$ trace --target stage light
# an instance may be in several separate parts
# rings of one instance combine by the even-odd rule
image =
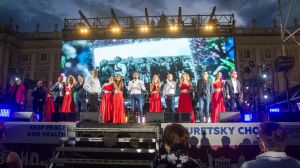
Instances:
[[[245,122],[249,122],[252,121],[252,114],[245,114],[244,116],[244,120]]]
[[[249,90],[249,86],[246,86],[246,90]]]
[[[267,74],[263,74],[262,76],[265,80],[267,78]]]
[[[111,29],[112,32],[115,33],[120,33],[121,30],[119,26],[113,26]]]
[[[211,25],[213,24],[207,24],[209,25],[205,25],[204,29],[207,31],[213,31],[215,27],[216,26]]]
[[[149,32],[149,27],[147,26],[141,26],[140,29],[141,34],[142,33],[146,33]]]
[[[175,25],[170,25],[170,28],[169,26],[170,31],[174,32],[178,31],[178,27],[175,23]]]
[[[89,33],[89,29],[85,27],[80,28],[79,30],[81,34],[85,34]]]
[[[268,99],[268,95],[264,95],[264,99]]]
[[[16,81],[20,79],[18,78],[17,76],[15,79]]]

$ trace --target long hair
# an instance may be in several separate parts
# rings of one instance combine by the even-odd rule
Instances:
[[[76,82],[74,81],[76,81],[74,76],[73,75],[69,75],[67,80],[68,84],[69,86],[69,84],[72,85]]]
[[[222,72],[219,71],[219,73],[218,71],[215,77],[215,82],[217,79],[217,77],[220,72],[221,74],[220,81],[222,81]]]
[[[117,87],[121,90],[125,89],[124,88],[124,84],[122,78],[122,76],[120,76],[122,75],[117,75],[114,79],[114,81]],[[119,76],[120,78],[120,80],[117,80],[117,77]]]

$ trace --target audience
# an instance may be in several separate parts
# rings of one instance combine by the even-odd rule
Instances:
[[[273,122],[264,122],[260,124],[260,127],[258,133],[259,140],[259,144],[262,154],[257,155],[255,160],[252,160],[244,163],[241,167],[242,168],[296,168],[300,168],[300,162],[297,160],[291,157],[287,156],[288,155],[284,152],[287,144],[287,130],[281,125],[277,123]]]
[[[22,162],[18,155],[18,154],[14,153],[16,152],[9,151],[3,146],[3,142],[2,141],[4,137],[5,127],[4,123],[2,122],[0,122],[0,167],[3,168],[22,168]]]
[[[164,146],[164,148],[167,152],[167,154],[160,155],[155,158],[154,163],[154,167],[157,168],[170,168],[174,167],[179,168],[199,168],[200,164],[195,160],[191,158],[187,155],[187,152],[189,148],[190,140],[190,136],[186,128],[179,124],[173,123],[175,124],[168,125],[164,130],[164,132],[162,138],[162,142]]]

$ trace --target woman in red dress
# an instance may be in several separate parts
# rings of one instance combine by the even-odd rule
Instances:
[[[215,80],[213,84],[214,90],[212,96],[212,113],[211,122],[214,123],[218,122],[218,116],[220,112],[224,112],[226,111],[224,103],[223,94],[223,84],[224,86],[222,79],[222,73],[220,72],[218,72],[215,78]]]
[[[65,89],[65,94],[62,105],[62,110],[60,110],[64,113],[75,112],[75,105],[74,100],[73,93],[72,89],[73,87],[76,83],[75,78],[71,75],[69,75],[67,79],[67,81]]]
[[[54,91],[52,89],[54,85],[55,84],[51,81],[50,80],[48,87],[48,92],[45,105],[44,116],[44,121],[47,122],[51,122],[51,114],[55,111],[54,104],[54,97],[53,99]]]
[[[114,87],[113,104],[113,120],[112,118],[113,123],[126,123],[125,111],[124,100],[123,94],[124,84],[122,80],[122,78],[120,74],[119,74],[115,77],[114,82]]]
[[[189,75],[186,73],[182,73],[180,80],[179,87],[180,93],[179,98],[178,109],[178,113],[183,112],[190,112],[191,114],[191,122],[194,123],[195,123],[194,113],[192,104],[192,100],[189,91],[193,88],[192,84],[189,79]]]
[[[114,78],[112,77],[110,77],[107,83],[104,84],[102,88],[103,94],[101,98],[101,103],[100,108],[99,110],[102,115],[102,119],[103,123],[107,123],[112,122],[113,114],[112,110],[113,104],[113,98],[114,82]]]
[[[161,88],[160,80],[158,76],[158,75],[155,74],[152,79],[152,83],[150,85],[150,94],[151,92],[149,107],[149,112],[161,112],[162,110],[162,106],[160,94],[160,86]]]

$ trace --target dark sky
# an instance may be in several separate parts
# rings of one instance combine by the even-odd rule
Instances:
[[[78,10],[82,10],[87,17],[97,17],[110,16],[110,9],[113,8],[118,16],[140,16],[144,15],[144,7],[148,8],[149,15],[160,15],[163,10],[166,15],[176,15],[178,11],[178,7],[181,6],[184,14],[210,14],[213,6],[217,6],[217,14],[229,14],[234,13],[237,21],[237,26],[247,26],[251,25],[252,19],[257,19],[257,26],[271,26],[274,18],[278,19],[277,23],[279,23],[278,0],[0,0],[0,24],[7,24],[9,17],[13,17],[15,24],[20,24],[20,31],[34,31],[36,23],[39,23],[41,27],[41,31],[51,31],[54,29],[54,25],[56,22],[61,30],[62,28],[64,18],[79,18]],[[298,19],[300,24],[300,0],[294,0],[293,6],[291,12],[291,16],[289,21],[292,25],[294,17]],[[281,0],[283,13],[286,17],[290,0]]]

